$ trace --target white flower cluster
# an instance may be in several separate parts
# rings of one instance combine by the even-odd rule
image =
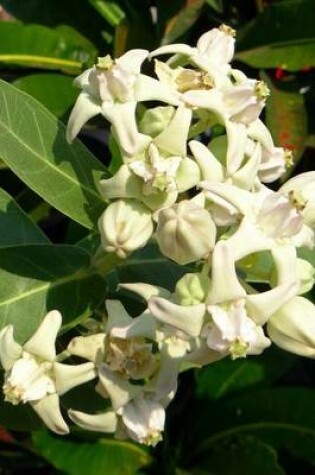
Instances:
[[[287,350],[304,356],[315,357],[315,306],[300,295],[309,291],[314,284],[314,268],[308,261],[297,257],[297,249],[301,247],[313,248],[315,217],[315,172],[306,173],[290,180],[276,192],[264,184],[278,180],[292,160],[290,152],[274,145],[271,135],[259,117],[269,92],[264,82],[250,79],[230,65],[234,51],[234,30],[223,25],[202,35],[194,48],[183,44],[164,46],[151,53],[144,50],[132,50],[115,60],[107,56],[75,80],[82,89],[69,120],[68,137],[70,142],[90,118],[101,113],[110,123],[122,157],[121,166],[113,177],[101,181],[100,190],[106,200],[112,200],[98,221],[104,251],[115,253],[123,259],[154,237],[164,255],[182,265],[194,263],[198,272],[186,274],[178,281],[174,292],[142,283],[121,285],[126,289],[140,295],[147,303],[146,311],[134,319],[129,316],[119,301],[106,301],[108,319],[102,331],[72,339],[66,353],[89,361],[77,366],[63,365],[55,354],[54,343],[61,318],[57,310],[49,313],[33,337],[22,347],[13,340],[12,327],[5,327],[0,335],[0,358],[6,373],[4,387],[6,400],[13,403],[28,402],[53,431],[66,434],[68,428],[60,413],[58,397],[74,386],[97,377],[96,391],[109,402],[103,413],[89,414],[73,410],[67,411],[71,420],[87,430],[115,433],[116,437],[129,438],[148,445],[155,445],[162,437],[166,408],[176,393],[178,375],[183,367],[208,364],[227,356],[233,359],[260,354],[273,342]],[[170,54],[171,58],[165,63],[155,60],[156,80],[139,72],[145,59]],[[246,282],[246,275],[254,270],[266,290],[261,293]],[[140,115],[136,104],[145,101],[163,103],[147,109]],[[222,134],[213,134],[219,124]]]

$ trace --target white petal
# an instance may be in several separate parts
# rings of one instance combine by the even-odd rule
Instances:
[[[247,133],[246,126],[242,124],[233,123],[227,120],[226,125],[226,129],[228,141],[227,142],[228,145],[227,150],[227,175],[229,176],[236,172],[239,169],[244,158],[245,149],[245,145],[247,137]]]
[[[209,149],[204,145],[202,143],[195,140],[189,141],[189,146],[194,157],[201,171],[201,181],[219,182],[223,181],[223,168],[221,164]]]
[[[93,117],[101,113],[101,106],[99,102],[94,99],[88,94],[84,92],[81,92],[70,115],[67,127],[67,141],[71,143],[80,131],[84,124]]]
[[[212,278],[209,292],[207,298],[207,303],[211,304],[222,303],[246,297],[246,292],[239,282],[235,269],[235,263],[233,254],[228,244],[222,241],[217,243],[213,251],[212,264]]]
[[[177,188],[179,193],[186,191],[195,186],[200,182],[200,170],[197,164],[191,159],[185,156],[181,161],[176,174],[176,180]]]
[[[54,360],[56,356],[55,343],[57,335],[62,323],[62,317],[59,311],[53,310],[46,315],[44,319],[35,333],[27,342],[24,346],[24,350],[32,354],[36,355],[45,360],[52,361]]]
[[[157,324],[156,319],[147,311],[146,311],[137,317],[132,319],[132,321],[129,325],[125,326],[113,326],[111,330],[111,336],[125,339],[142,336],[151,340],[156,340]]]
[[[161,287],[148,284],[144,283],[121,283],[123,284],[119,284],[119,288],[122,288],[130,291],[135,293],[140,296],[145,300],[147,301],[153,296],[158,296],[166,298],[170,297],[170,291]]]
[[[192,110],[183,106],[177,107],[177,109],[173,117],[168,125],[161,134],[154,138],[154,142],[157,147],[171,155],[182,157],[186,156],[186,144],[190,125],[192,116]]]
[[[181,330],[191,336],[194,337],[198,336],[201,330],[203,323],[205,312],[205,304],[200,304],[188,306],[180,306],[160,297],[153,297],[148,301],[149,309],[155,317],[160,321]]]
[[[134,90],[134,94],[135,98],[138,102],[147,101],[151,100],[164,102],[171,105],[178,106],[180,103],[180,95],[172,88],[168,85],[148,76],[140,74],[135,83]]]
[[[91,362],[85,363],[78,365],[69,365],[56,362],[53,365],[54,377],[55,375],[56,392],[60,395],[64,394],[72,388],[85,383],[96,377],[95,365]]]
[[[103,387],[111,400],[112,406],[115,411],[128,403],[130,399],[132,399],[142,392],[142,387],[130,384],[127,380],[115,373],[110,370],[103,364],[100,368],[99,373],[100,383]]]
[[[105,341],[106,336],[105,333],[100,333],[98,334],[83,336],[76,337],[72,339],[67,348],[67,350],[70,354],[78,356],[98,364],[102,361],[103,357]]]
[[[5,371],[10,370],[14,364],[20,357],[22,353],[22,347],[14,340],[13,333],[14,330],[13,325],[8,325],[2,329],[0,333],[0,358],[1,364]]]
[[[125,326],[130,324],[133,320],[131,316],[127,312],[121,302],[117,300],[106,300],[105,304],[108,316],[108,320],[106,328],[106,331],[109,333],[113,327],[120,326]]]
[[[140,199],[142,192],[142,184],[141,179],[136,176],[132,173],[127,165],[122,165],[116,173],[112,178],[106,179],[100,181],[100,191],[104,198],[112,199],[115,198],[136,198]]]
[[[192,55],[197,50],[185,44],[172,44],[170,45],[166,45],[159,48],[150,53],[149,57],[151,58],[159,55],[170,54],[182,54],[188,56]]]
[[[278,311],[278,309],[285,304],[295,296],[298,290],[298,282],[294,281],[279,286],[269,291],[258,294],[247,295],[246,306],[248,310],[248,313],[254,322],[259,325],[264,325],[268,320],[271,315]]]
[[[70,419],[77,425],[82,428],[86,430],[108,433],[115,432],[117,424],[117,417],[114,412],[110,411],[104,413],[94,414],[88,414],[70,409],[68,412]]]
[[[35,402],[30,403],[34,410],[43,421],[48,428],[54,432],[60,435],[69,434],[69,429],[62,416],[59,405],[59,398],[57,394],[52,394],[40,400]]]
[[[149,55],[149,51],[142,49],[133,49],[128,51],[116,60],[115,62],[125,69],[130,73],[139,74],[141,67],[142,64]]]

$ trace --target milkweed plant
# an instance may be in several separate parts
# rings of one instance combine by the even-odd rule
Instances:
[[[96,265],[101,256],[116,255],[113,265],[122,264],[130,254],[154,241],[165,258],[182,266],[183,274],[173,289],[152,285],[144,281],[120,284],[120,288],[137,295],[145,305],[145,310],[136,317],[130,315],[119,300],[106,299],[106,320],[94,320],[88,331],[73,338],[65,349],[58,353],[56,340],[62,323],[60,308],[50,309],[35,331],[23,344],[16,339],[14,324],[5,325],[0,334],[0,360],[5,372],[3,390],[5,401],[14,405],[29,404],[51,431],[61,435],[69,434],[69,420],[83,429],[111,434],[120,439],[129,439],[153,447],[162,440],[167,408],[176,394],[179,374],[188,368],[209,365],[221,359],[255,358],[273,343],[284,350],[311,358],[315,357],[315,306],[303,295],[313,287],[315,270],[309,261],[298,257],[297,249],[314,247],[315,203],[315,172],[307,172],[290,179],[276,191],[268,185],[277,181],[292,164],[292,152],[275,145],[269,131],[260,118],[270,91],[263,81],[251,79],[230,64],[234,54],[235,32],[230,26],[222,25],[203,34],[194,47],[183,44],[165,45],[151,52],[143,49],[132,49],[118,58],[100,57],[95,65],[74,80],[80,91],[68,122],[67,139],[71,144],[84,125],[95,116],[102,115],[111,125],[111,130],[122,160],[113,174],[100,180],[97,185],[104,206],[97,223],[102,245],[94,257]],[[91,381],[95,383],[95,390],[104,401],[104,410],[95,413],[69,408],[67,418],[60,408],[60,398],[73,388]],[[247,270],[253,267],[264,285],[260,286],[249,279]],[[140,71],[154,67],[154,78]],[[268,256],[268,278],[261,263]]]

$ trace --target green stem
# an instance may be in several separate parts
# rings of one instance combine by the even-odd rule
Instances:
[[[116,254],[112,253],[106,253],[101,246],[96,252],[92,259],[91,265],[91,269],[102,275],[103,277],[116,267],[121,264],[122,264],[123,260],[119,258]]]

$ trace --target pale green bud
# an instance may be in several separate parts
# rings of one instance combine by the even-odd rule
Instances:
[[[202,258],[206,258],[213,248],[215,243],[216,231],[215,225],[208,211],[202,208],[190,201],[185,200],[167,209],[162,210],[158,216],[158,224],[156,234],[157,240],[162,253],[179,264],[184,265],[198,260]]]
[[[281,348],[295,354],[311,358],[315,358],[315,306],[310,301],[303,297],[297,296],[281,307],[279,311],[274,314],[270,319],[267,326],[269,336],[274,343]]]
[[[174,107],[170,106],[163,107],[160,106],[147,110],[144,114],[139,124],[139,129],[142,133],[150,136],[154,138],[162,132],[169,124],[174,115],[175,111]]]
[[[178,281],[176,285],[175,292],[176,298],[179,304],[186,306],[198,304],[205,301],[207,295],[209,291],[210,281],[207,275],[200,273],[190,273],[185,275]]]
[[[98,225],[101,235],[102,246],[106,252],[115,252],[121,258],[126,258],[128,254],[145,245],[149,239],[153,231],[153,222],[151,216],[151,212],[143,205],[135,200],[123,200],[122,199],[114,202],[109,205],[98,221]]]

